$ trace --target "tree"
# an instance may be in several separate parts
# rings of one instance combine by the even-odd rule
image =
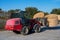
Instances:
[[[26,17],[30,18],[34,17],[32,16],[38,12],[38,9],[34,7],[27,7],[26,9],[25,7],[26,14],[25,12]]]
[[[8,10],[8,13],[15,13],[15,10]]]
[[[16,10],[8,10],[8,13],[18,13],[22,10],[18,9],[14,9]]]
[[[58,9],[53,9],[51,12],[51,14],[60,14],[60,8]]]
[[[45,16],[46,15],[50,14],[48,12],[44,12]]]
[[[16,9],[14,10],[10,10],[8,11],[9,17],[10,19],[10,17],[15,17],[19,15],[17,13],[21,12],[20,11],[20,9]],[[14,16],[12,16],[12,15],[13,15]]]
[[[15,9],[15,12],[18,13],[22,10],[19,9]]]
[[[0,7],[0,12],[2,10]]]
[[[0,13],[2,13],[3,12],[1,8],[0,9]]]

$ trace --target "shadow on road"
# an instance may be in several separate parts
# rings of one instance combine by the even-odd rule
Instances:
[[[60,29],[60,26],[55,26],[57,27],[45,27],[41,29],[41,33],[42,32],[46,30],[56,30]]]
[[[43,32],[47,30],[60,30],[60,26],[55,26],[57,27],[43,27],[41,30],[41,32]],[[32,34],[36,32],[32,31],[28,34]]]
[[[41,30],[41,32],[43,32],[47,30],[60,30],[60,26],[55,26],[57,27],[43,27]],[[34,31],[30,31],[28,35],[36,33]],[[18,34],[20,34],[20,32],[15,32]]]

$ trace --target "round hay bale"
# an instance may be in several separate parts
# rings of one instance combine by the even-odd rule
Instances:
[[[58,18],[56,14],[51,14],[44,16],[47,17],[49,19],[54,19]]]
[[[60,20],[60,15],[58,15],[58,20]]]
[[[55,19],[47,19],[49,23],[49,27],[54,27],[58,25],[58,19],[57,18]]]
[[[55,14],[51,14],[44,16],[46,17],[48,22],[49,22],[49,27],[54,27],[58,25],[58,16]]]
[[[34,18],[43,18],[44,17],[44,13],[42,12],[38,12],[40,13],[36,13],[33,17]]]
[[[50,15],[46,15],[45,18],[46,18]]]

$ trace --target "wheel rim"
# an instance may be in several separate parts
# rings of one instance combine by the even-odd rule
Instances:
[[[39,26],[37,28],[38,33],[39,31],[40,33],[40,29],[41,30]]]
[[[36,26],[35,32],[40,32],[41,29],[40,26]]]
[[[21,32],[21,34],[26,35],[27,35],[29,31],[28,27],[24,27]]]
[[[28,29],[27,27],[24,31],[25,34],[28,34]]]

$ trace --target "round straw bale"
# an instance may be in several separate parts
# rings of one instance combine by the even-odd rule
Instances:
[[[34,18],[43,18],[44,17],[44,13],[42,12],[38,12],[40,13],[36,13],[33,17]]]

